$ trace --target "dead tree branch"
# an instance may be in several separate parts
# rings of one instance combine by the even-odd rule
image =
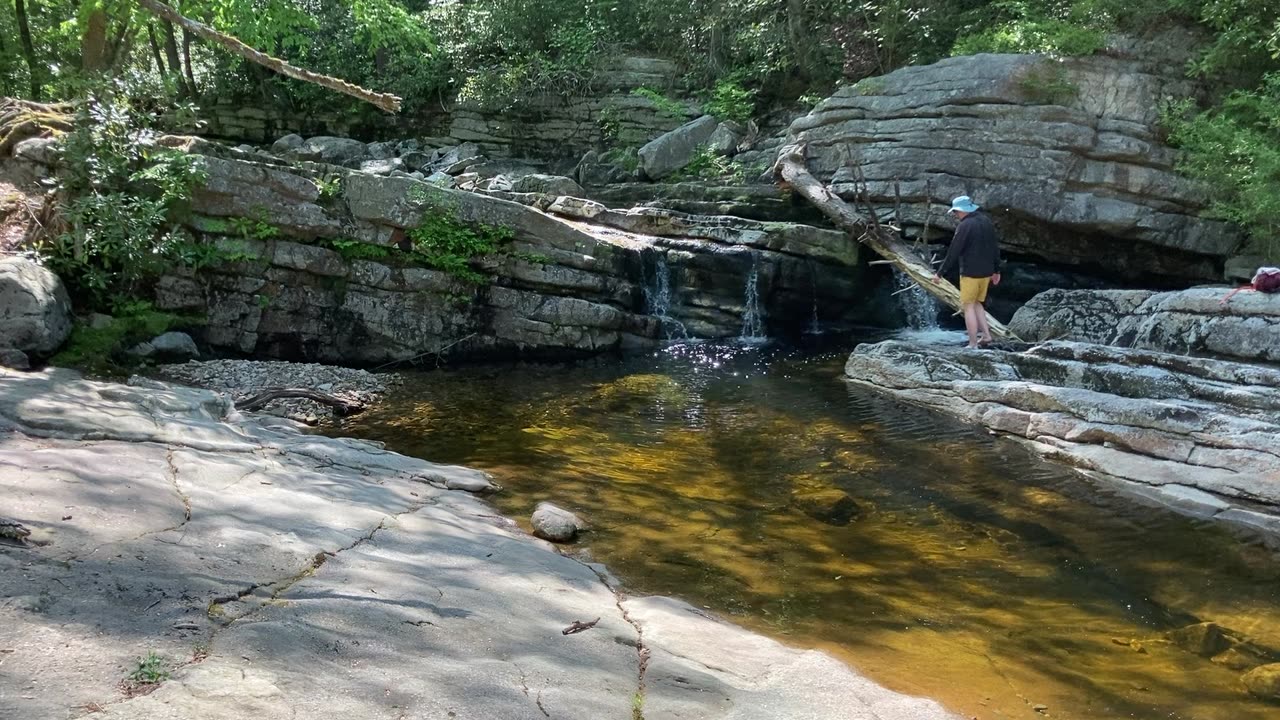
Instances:
[[[859,192],[868,204],[867,216],[860,215],[852,206],[815,178],[807,169],[804,144],[783,146],[773,169],[775,179],[785,184],[815,205],[838,227],[844,230],[887,260],[917,284],[955,310],[961,310],[959,290],[948,281],[934,282],[934,270],[909,244],[880,224],[873,209],[860,171],[854,173],[859,180]],[[1000,338],[1017,339],[1004,325],[988,314],[988,323],[993,335]]]

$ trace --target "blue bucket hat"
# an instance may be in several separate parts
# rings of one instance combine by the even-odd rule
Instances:
[[[952,205],[948,212],[960,212],[971,213],[977,211],[981,207],[972,202],[970,196],[959,196],[953,199]]]

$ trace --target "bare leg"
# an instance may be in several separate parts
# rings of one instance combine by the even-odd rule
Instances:
[[[963,308],[964,312],[965,324],[968,337],[968,347],[973,348],[978,347],[978,332],[977,309],[981,306],[975,303],[966,303]]]
[[[974,306],[975,310],[974,313],[977,326],[979,339],[980,343],[990,343],[993,339],[987,320],[985,308],[983,304],[979,303]]]

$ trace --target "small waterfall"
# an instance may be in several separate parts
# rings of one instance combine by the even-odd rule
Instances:
[[[670,316],[672,302],[671,275],[665,254],[655,253],[654,276],[651,282],[646,278],[642,278],[644,282],[643,291],[647,313],[659,319],[666,339],[675,339],[677,335],[673,330],[677,330],[679,339],[688,339],[688,332],[684,324]]]
[[[909,328],[916,330],[939,330],[939,325],[937,319],[939,310],[936,300],[931,295],[909,278],[906,274],[895,268],[894,273],[895,295],[907,319]]]
[[[764,339],[764,315],[761,306],[758,288],[759,264],[759,254],[753,252],[751,269],[746,282],[744,293],[742,324],[740,338],[744,340],[759,340]]]
[[[810,323],[805,332],[811,335],[820,335],[824,332],[820,324],[818,305],[817,271],[811,259],[807,264],[810,273],[812,302],[812,313]]]

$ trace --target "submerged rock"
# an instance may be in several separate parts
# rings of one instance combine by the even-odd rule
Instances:
[[[577,534],[588,526],[574,514],[549,502],[541,502],[537,507],[531,517],[531,523],[534,529],[534,535],[540,538],[555,542],[569,542],[576,538]]]
[[[1211,657],[1223,652],[1231,647],[1232,642],[1220,626],[1212,622],[1205,622],[1187,626],[1167,633],[1167,637],[1177,646],[1191,653],[1205,657]]]
[[[848,494],[834,488],[816,489],[799,489],[792,492],[792,501],[799,510],[809,517],[834,526],[844,526],[860,513],[860,509],[855,501]]]
[[[1280,700],[1280,663],[1272,663],[1255,668],[1244,675],[1242,681],[1250,693],[1260,698],[1272,700]]]

